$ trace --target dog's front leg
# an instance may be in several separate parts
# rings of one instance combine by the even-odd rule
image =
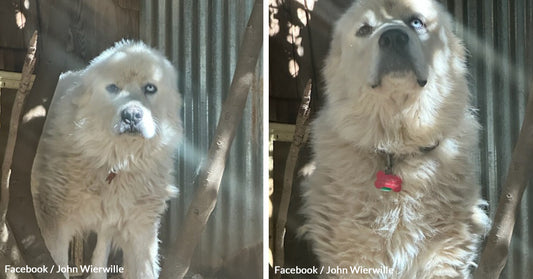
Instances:
[[[97,236],[97,243],[93,253],[92,259],[92,263],[93,267],[100,267],[104,268],[107,266],[107,262],[109,255],[110,248],[111,242],[111,236],[106,232],[99,232]],[[103,272],[96,273],[92,273],[87,279],[103,279],[107,278],[107,274]]]
[[[140,225],[134,228],[130,228],[133,233],[129,235],[129,238],[125,240],[122,248],[124,256],[124,271],[125,275],[124,278],[133,279],[157,279],[159,274],[158,249],[158,241],[157,236],[158,226],[157,224],[152,227]]]
[[[44,226],[41,229],[43,238],[48,249],[52,257],[57,265],[54,269],[54,272],[60,268],[67,269],[68,265],[68,257],[69,243],[71,238],[73,234],[66,229],[66,226],[59,224],[54,227],[51,225]],[[69,278],[68,272],[64,272],[65,278]]]

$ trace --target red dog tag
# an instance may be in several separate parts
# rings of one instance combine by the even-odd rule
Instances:
[[[375,187],[382,190],[383,191],[388,191],[401,192],[402,180],[400,177],[392,174],[387,174],[383,171],[379,171],[376,176]]]

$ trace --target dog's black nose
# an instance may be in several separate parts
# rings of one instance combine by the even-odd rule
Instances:
[[[141,108],[137,106],[130,106],[121,111],[121,115],[122,121],[128,124],[132,125],[136,125],[141,121],[143,116],[143,112]]]
[[[378,42],[381,49],[395,49],[399,50],[404,49],[407,45],[409,41],[409,38],[407,33],[400,29],[392,29],[385,31],[380,37],[380,38]]]

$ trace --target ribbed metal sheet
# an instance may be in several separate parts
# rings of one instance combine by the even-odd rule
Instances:
[[[147,43],[163,51],[178,69],[178,84],[184,100],[183,117],[185,136],[177,166],[180,196],[171,202],[168,219],[161,236],[164,246],[180,232],[185,213],[194,193],[194,180],[200,162],[206,155],[217,124],[223,102],[228,92],[235,67],[242,36],[254,2],[253,0],[210,1],[206,0],[152,0],[142,1],[141,14],[141,38]],[[209,221],[191,264],[191,269],[211,271],[244,248],[259,244],[262,240],[262,161],[261,157],[262,143],[262,84],[261,65],[257,66],[255,83],[249,96],[247,105],[239,131],[232,146],[219,194],[217,205]]]
[[[483,128],[481,133],[477,169],[480,174],[480,181],[483,187],[483,195],[489,202],[491,219],[494,216],[502,186],[505,181],[513,150],[522,124],[528,97],[528,83],[533,84],[533,0],[513,1],[444,1],[448,8],[455,16],[459,35],[463,38],[470,53],[469,65],[474,103],[479,110],[479,120]],[[507,264],[500,278],[531,278],[533,271],[533,218],[533,192],[529,184],[530,189],[525,191],[515,227]]]

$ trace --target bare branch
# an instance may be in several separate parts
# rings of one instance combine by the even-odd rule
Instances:
[[[7,228],[11,230],[14,238],[18,249],[22,255],[26,264],[30,266],[38,267],[43,266],[50,268],[55,264],[48,250],[47,250],[36,223],[30,190],[28,186],[18,183],[17,186],[10,189],[11,201],[17,201],[9,203],[9,208],[7,217],[9,225]],[[24,103],[24,99],[28,94],[30,82],[28,79],[33,71],[37,42],[37,32],[35,32],[29,45],[28,52],[25,62],[22,72],[22,81],[16,96],[11,117],[10,129],[5,158],[12,158],[15,150],[16,137],[17,133],[13,129],[17,129],[19,124],[21,111]],[[35,278],[44,279],[57,279],[64,278],[63,274],[55,273],[37,273],[31,275]],[[2,172],[11,169],[11,163],[4,161]],[[9,176],[2,176],[2,184],[9,181]],[[9,141],[11,138],[13,147],[10,147]],[[15,184],[19,181],[12,181],[11,184]],[[2,199],[4,197],[2,192]],[[19,112],[15,115],[16,111]]]
[[[312,83],[311,79],[309,79],[306,85],[296,120],[296,125],[294,135],[286,161],[284,173],[284,178],[281,196],[275,229],[275,247],[274,266],[284,266],[284,243],[285,229],[292,190],[294,172],[298,158],[301,146],[305,143],[306,136],[308,129],[308,121],[310,113],[310,107]],[[273,278],[281,278],[281,274],[275,274]]]
[[[220,119],[206,159],[203,164],[199,174],[195,196],[191,203],[183,226],[183,230],[167,253],[160,279],[182,278],[188,270],[193,253],[208,220],[215,206],[220,185],[230,147],[242,117],[249,91],[253,82],[255,69],[262,45],[262,0],[256,0],[245,31],[234,75],[229,94],[224,103]]]
[[[1,194],[0,207],[0,224],[2,228],[5,223],[9,201],[9,181],[11,173],[11,168],[17,135],[20,117],[25,99],[30,89],[31,79],[35,64],[35,57],[38,34],[36,30],[30,40],[22,71],[21,81],[15,97],[11,115],[9,130],[5,153],[3,160],[2,169]]]
[[[474,275],[475,279],[497,279],[505,266],[508,257],[509,247],[516,219],[516,214],[526,187],[533,177],[533,95],[530,88],[529,99],[521,132],[514,150],[507,177],[498,203],[498,207],[495,216],[493,226],[489,234],[486,245],[481,256],[480,264]]]
[[[9,204],[9,190],[12,164],[15,145],[17,138],[19,123],[22,110],[25,100],[31,88],[31,80],[35,65],[38,35],[36,30],[30,40],[22,71],[21,80],[19,87],[16,93],[11,114],[9,130],[5,153],[2,164],[1,196],[0,201],[0,262],[6,264],[17,266],[25,263],[24,262],[13,236],[13,234],[6,221],[7,212]],[[18,274],[16,278],[30,278],[31,276],[27,274]]]

